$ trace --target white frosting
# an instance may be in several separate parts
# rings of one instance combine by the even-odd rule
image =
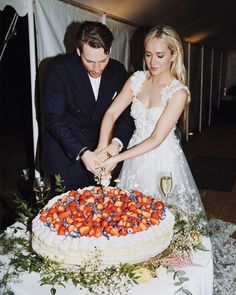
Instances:
[[[165,250],[169,245],[173,235],[174,217],[170,211],[166,208],[166,216],[158,225],[154,225],[150,227],[145,231],[118,237],[112,236],[108,239],[103,236],[98,238],[94,237],[88,237],[84,236],[75,238],[69,235],[67,236],[59,236],[56,231],[53,231],[40,220],[40,214],[37,215],[32,224],[32,246],[35,252],[39,254],[61,262],[65,264],[79,264],[96,248],[102,250],[102,260],[105,265],[124,263],[137,263],[148,259],[157,255]],[[63,197],[64,194],[51,199],[46,207],[47,208],[51,207],[58,199]]]

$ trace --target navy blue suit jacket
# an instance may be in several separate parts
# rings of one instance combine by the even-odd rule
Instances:
[[[101,122],[106,110],[107,110],[116,94],[120,92],[127,78],[127,74],[123,64],[111,58],[102,75],[97,102],[95,99],[90,81],[87,73],[78,55],[75,53],[71,55],[60,56],[49,63],[45,75],[43,93],[43,115],[45,122],[45,129],[42,144],[42,148],[41,165],[43,172],[53,175],[60,174],[66,185],[67,189],[82,187],[93,184],[93,175],[86,170],[81,160],[76,160],[77,155],[83,147],[87,147],[92,150],[96,148],[98,141]],[[128,108],[122,115],[116,126],[114,135],[120,139],[126,147],[133,131],[133,123],[128,113]]]

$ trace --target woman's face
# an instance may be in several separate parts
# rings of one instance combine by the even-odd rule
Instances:
[[[176,57],[176,53],[172,55],[170,49],[169,49],[165,40],[160,38],[152,38],[154,39],[149,39],[145,44],[145,51],[144,55],[146,64],[151,74],[151,75],[155,76],[159,75],[168,74],[170,73],[170,69],[171,63]]]

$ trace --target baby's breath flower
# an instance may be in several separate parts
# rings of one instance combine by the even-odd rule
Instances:
[[[110,183],[111,178],[111,174],[107,172],[105,167],[98,167],[100,168],[96,168],[96,169],[94,177],[95,180],[98,185],[100,184],[101,185],[104,187],[108,187]]]

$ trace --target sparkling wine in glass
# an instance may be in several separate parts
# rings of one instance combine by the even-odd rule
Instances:
[[[161,172],[160,179],[160,187],[164,195],[166,200],[167,200],[168,196],[172,189],[173,184],[172,173],[170,172]]]
[[[35,194],[36,198],[36,202],[38,203],[42,203],[46,200],[50,193],[51,186],[50,179],[47,177],[38,177],[34,179],[33,186],[33,190]]]

